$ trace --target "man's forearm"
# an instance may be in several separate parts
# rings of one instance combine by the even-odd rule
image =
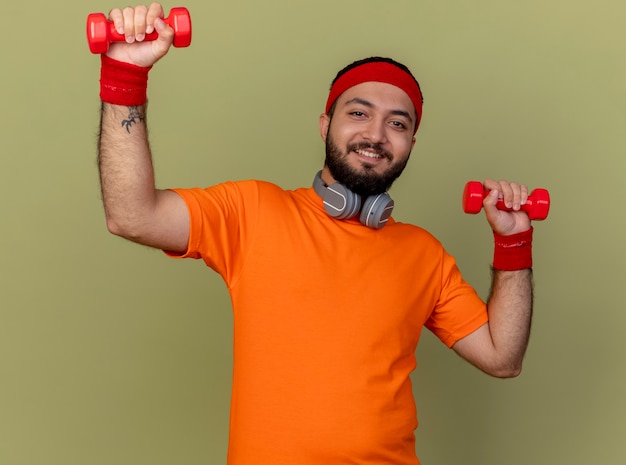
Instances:
[[[155,199],[154,175],[147,134],[145,105],[129,107],[114,105],[102,102],[100,131],[98,145],[98,161],[103,201],[108,227],[111,232],[128,237],[133,235],[137,225],[141,223],[142,214],[154,207]]]
[[[489,326],[494,348],[505,370],[511,370],[513,376],[520,373],[526,349],[528,345],[533,307],[533,278],[532,269],[527,269],[516,271],[502,271],[493,269],[492,274],[492,286],[487,305],[489,314]]]

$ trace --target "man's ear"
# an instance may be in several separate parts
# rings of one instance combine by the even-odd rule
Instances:
[[[326,142],[330,121],[330,117],[325,113],[324,113],[320,115],[319,120],[319,128],[321,137],[324,142]]]

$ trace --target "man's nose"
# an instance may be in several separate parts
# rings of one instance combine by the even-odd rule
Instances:
[[[365,139],[370,141],[374,143],[382,143],[386,141],[386,133],[385,129],[384,122],[375,119],[370,121],[365,129],[363,134]]]

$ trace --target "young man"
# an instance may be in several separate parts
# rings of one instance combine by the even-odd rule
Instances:
[[[269,183],[258,181],[229,182],[203,189],[156,190],[145,122],[146,83],[149,69],[170,50],[174,32],[162,22],[163,8],[158,4],[111,10],[110,18],[128,42],[113,45],[102,59],[101,96],[103,101],[99,153],[99,163],[107,226],[111,232],[137,242],[165,250],[170,256],[202,259],[223,277],[233,301],[235,339],[229,465],[278,464],[418,464],[413,442],[417,420],[409,375],[415,367],[414,353],[424,325],[461,356],[491,376],[510,377],[519,375],[528,341],[532,309],[531,222],[520,209],[528,197],[526,186],[487,179],[483,185],[492,191],[483,202],[487,220],[494,232],[495,244],[492,293],[485,304],[462,278],[454,260],[433,236],[416,226],[396,222],[390,215],[393,204],[386,191],[406,166],[422,115],[422,91],[406,67],[390,59],[372,58],[353,63],[338,74],[319,122],[321,136],[326,145],[326,162],[310,187],[287,191]],[[156,29],[160,37],[155,42],[142,42],[146,32]],[[499,196],[513,211],[500,211],[495,207]]]

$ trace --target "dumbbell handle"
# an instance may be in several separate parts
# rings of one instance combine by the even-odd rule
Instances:
[[[521,206],[520,210],[526,212],[530,220],[544,220],[548,215],[550,204],[550,199],[549,192],[545,189],[537,188],[530,193],[525,204]],[[482,209],[484,198],[489,194],[490,190],[485,188],[479,181],[470,181],[465,185],[463,196],[463,209],[465,213],[476,214]],[[513,209],[506,207],[503,200],[499,199],[496,204],[497,209],[505,211],[513,211]]]
[[[113,22],[106,19],[106,16],[102,13],[90,13],[87,19],[87,37],[91,53],[106,53],[111,42],[124,42],[126,39],[125,35],[120,33],[116,30]],[[183,7],[171,8],[170,15],[162,20],[174,30],[174,38],[173,45],[176,47],[186,47],[190,45],[191,41],[191,21],[189,11]],[[158,39],[158,33],[154,31],[145,35],[144,41],[151,41]]]

